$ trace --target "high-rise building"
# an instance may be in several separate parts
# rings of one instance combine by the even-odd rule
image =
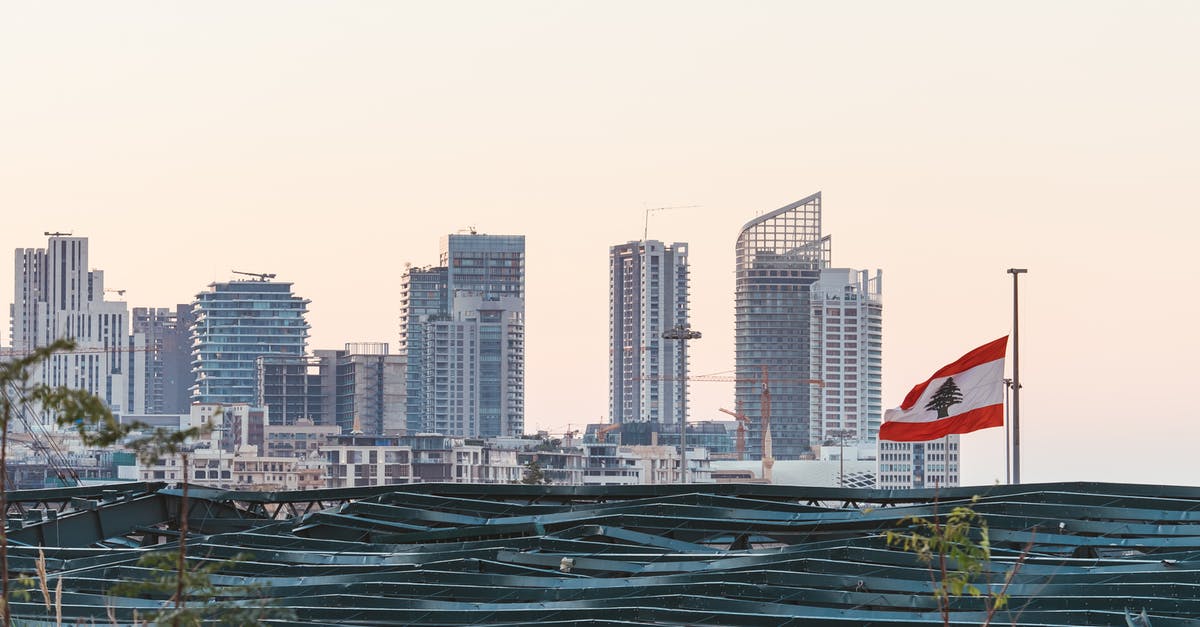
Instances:
[[[10,329],[11,349],[17,354],[23,354],[65,337],[77,343],[74,351],[54,355],[32,373],[34,382],[85,390],[101,398],[114,413],[145,414],[145,337],[140,333],[131,334],[129,312],[126,302],[105,300],[104,272],[89,269],[88,238],[54,234],[49,237],[46,248],[19,248],[15,250],[14,299],[10,309]]]
[[[191,388],[194,383],[191,370],[191,353],[190,330],[192,314],[190,305],[177,305],[176,309],[137,307],[133,309],[133,332],[145,335],[146,351],[146,366],[143,372],[146,398],[146,413],[155,415],[188,413],[191,400]]]
[[[454,310],[450,318],[430,321],[425,324],[422,368],[425,381],[424,431],[467,437],[497,437],[522,435],[524,426],[524,300],[515,296],[478,296],[459,292],[454,301]]]
[[[390,354],[388,343],[347,343],[343,351],[338,351],[334,357],[335,383],[335,421],[344,433],[351,433],[355,426],[365,434],[376,435],[399,435],[406,431],[405,375],[406,364],[402,356]],[[322,357],[323,363],[329,358]]]
[[[881,277],[844,269],[830,269],[830,237],[822,233],[821,217],[822,199],[820,192],[747,222],[737,240],[735,309],[736,400],[751,420],[746,449],[755,458],[762,457],[761,388],[759,381],[765,372],[769,381],[773,454],[776,459],[813,459],[816,452],[813,447],[827,443],[832,436],[845,445],[845,437],[866,444],[876,438],[880,417],[880,377],[882,346]]]
[[[402,280],[401,354],[407,369],[406,425],[410,433],[434,432],[467,437],[520,435],[524,427],[524,236],[489,235],[474,233],[452,234],[443,239],[439,267],[408,268]]]
[[[510,296],[525,299],[525,238],[520,235],[496,235],[478,234],[473,231],[469,233],[450,234],[443,239],[440,255],[440,265],[447,268],[447,290],[452,300],[458,291],[488,297]]]
[[[424,429],[425,391],[423,377],[423,333],[426,323],[439,318],[448,319],[449,313],[448,273],[446,267],[418,267],[407,266],[401,280],[401,312],[399,352],[406,364],[406,426],[409,433],[418,433]]]
[[[610,309],[609,316],[610,358],[609,381],[610,415],[613,423],[643,422],[678,425],[683,411],[684,380],[688,371],[684,356],[683,342],[662,339],[663,332],[676,326],[689,324],[689,294],[688,249],[686,243],[666,244],[652,240],[631,242],[610,247]]]
[[[811,373],[814,379],[823,381],[823,386],[811,399],[810,441],[830,446],[855,446],[874,456],[882,415],[882,333],[881,270],[871,276],[869,272],[840,268],[822,270],[819,278],[811,287]]]
[[[195,377],[191,400],[201,403],[252,403],[256,401],[257,357],[265,355],[304,355],[309,326],[305,318],[309,301],[293,294],[292,283],[263,280],[236,280],[209,284],[207,291],[197,294],[193,307],[194,322],[192,328],[192,366]]]

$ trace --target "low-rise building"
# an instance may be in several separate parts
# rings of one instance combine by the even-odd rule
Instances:
[[[234,452],[210,448],[198,448],[188,453],[188,483],[192,485],[230,490],[253,491],[285,491],[318,489],[326,486],[324,461],[319,459],[299,459],[291,457],[270,457],[260,456],[256,447],[245,446]],[[165,456],[152,465],[140,467],[140,478],[144,481],[164,481],[177,484],[183,480],[183,461],[179,454]]]
[[[631,446],[603,443],[584,444],[586,458],[582,481],[583,485],[628,485],[681,483],[679,450],[674,446]],[[712,468],[707,449],[700,447],[689,447],[687,458],[687,483],[713,483]]]

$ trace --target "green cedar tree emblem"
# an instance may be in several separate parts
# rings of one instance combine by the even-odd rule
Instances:
[[[962,402],[963,398],[960,389],[952,377],[946,380],[933,396],[925,407],[926,410],[934,410],[938,411],[937,418],[943,418],[948,416],[948,410],[951,406]]]

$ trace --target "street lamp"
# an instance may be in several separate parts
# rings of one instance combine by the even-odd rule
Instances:
[[[687,344],[689,340],[702,338],[700,332],[691,330],[689,324],[681,324],[663,332],[662,338],[666,340],[676,340],[681,341],[681,352],[682,368],[678,370],[685,374],[681,378],[680,438],[680,477],[681,483],[687,483],[686,448],[687,391]]]
[[[845,487],[844,482],[844,445],[846,437],[857,436],[857,431],[848,429],[842,429],[829,431],[827,435],[838,438],[839,454],[839,487]]]

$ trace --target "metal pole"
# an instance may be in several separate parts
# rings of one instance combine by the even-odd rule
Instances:
[[[839,487],[844,488],[844,446],[846,434],[846,430],[841,430],[839,434]]]
[[[686,375],[682,381],[681,391],[682,395],[681,404],[680,429],[680,482],[684,484],[688,483],[688,474],[686,448],[686,430],[687,408],[687,387],[688,383]],[[687,346],[688,342],[685,338],[682,342],[682,349],[681,354],[683,362],[683,371],[687,373]]]
[[[1010,396],[1012,385],[1012,379],[1006,378],[1002,380],[1005,386],[1005,452],[1006,474],[1006,484],[1011,484],[1011,452],[1010,448],[1011,428],[1011,423],[1009,415],[1011,405]]]
[[[691,330],[689,324],[682,324],[663,332],[662,338],[668,340],[677,340],[682,342],[680,357],[683,363],[677,366],[678,371],[683,373],[681,389],[682,398],[680,405],[680,479],[681,483],[687,483],[686,449],[687,387],[687,341],[703,337],[700,332]]]
[[[1020,441],[1020,403],[1019,399],[1021,386],[1019,375],[1019,318],[1018,279],[1020,274],[1026,273],[1027,269],[1010,268],[1007,272],[1013,275],[1013,333],[1012,337],[1013,355],[1012,412],[1012,484],[1021,484]]]

